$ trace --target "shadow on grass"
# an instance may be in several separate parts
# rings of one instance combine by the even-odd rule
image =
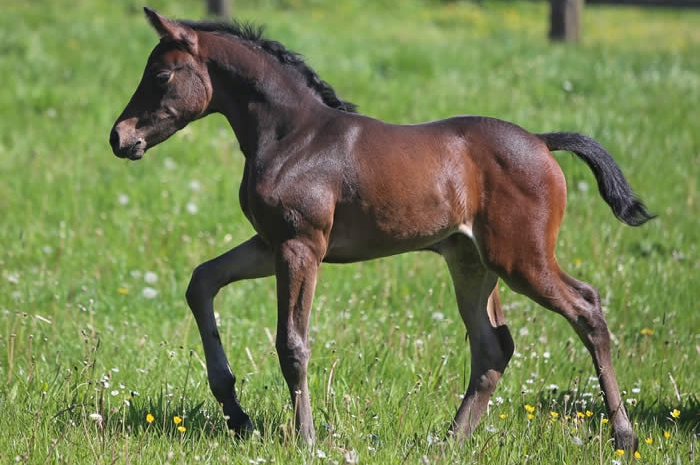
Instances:
[[[670,404],[659,399],[647,399],[643,397],[626,405],[627,412],[636,430],[649,430],[655,428],[659,428],[665,431],[672,430],[685,434],[691,437],[700,433],[700,400],[695,392],[684,396],[679,402]],[[580,389],[543,389],[537,394],[538,403],[541,408],[550,408],[554,411],[574,418],[581,413],[586,416],[587,410],[591,417],[598,419],[607,418],[607,413],[604,405],[602,391],[594,392],[598,385],[589,379]],[[569,386],[576,386],[579,378],[572,378]]]
[[[204,401],[184,399],[176,400],[162,394],[155,398],[131,397],[119,407],[106,408],[102,411],[93,404],[71,404],[54,415],[56,426],[60,429],[78,426],[92,428],[110,435],[125,434],[139,436],[147,433],[170,437],[174,439],[199,439],[225,436],[236,437],[229,433],[225,420],[219,411],[213,411],[206,407]]]

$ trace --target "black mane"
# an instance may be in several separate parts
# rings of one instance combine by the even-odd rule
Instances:
[[[301,55],[295,52],[288,50],[280,43],[263,37],[264,27],[253,23],[236,21],[228,22],[196,21],[182,21],[178,22],[197,31],[224,33],[254,43],[263,50],[276,58],[279,62],[296,70],[306,81],[307,86],[318,94],[327,106],[347,112],[356,112],[355,104],[340,99],[333,88],[325,81],[321,79],[311,67],[305,63]]]

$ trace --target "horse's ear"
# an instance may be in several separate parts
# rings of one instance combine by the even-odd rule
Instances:
[[[193,29],[181,23],[174,21],[163,16],[153,9],[148,7],[144,7],[145,14],[149,22],[159,35],[161,39],[166,38],[172,39],[178,41],[184,42],[192,49],[196,46],[196,34]]]

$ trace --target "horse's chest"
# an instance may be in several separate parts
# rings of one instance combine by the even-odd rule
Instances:
[[[242,210],[258,234],[270,243],[282,241],[313,230],[324,229],[332,222],[332,205],[333,199],[327,194],[327,190],[288,178],[256,176],[254,172],[244,176],[240,191],[240,199]]]

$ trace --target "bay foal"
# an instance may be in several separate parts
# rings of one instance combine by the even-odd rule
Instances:
[[[321,262],[353,262],[417,250],[435,251],[444,257],[451,275],[461,316],[468,331],[471,354],[471,373],[467,391],[450,429],[458,438],[472,434],[515,348],[496,293],[498,279],[547,308],[564,316],[590,351],[608,411],[617,448],[634,449],[637,441],[624,407],[612,365],[609,335],[597,290],[562,271],[554,255],[558,229],[564,213],[566,198],[565,178],[550,151],[567,150],[576,154],[593,170],[602,196],[619,220],[636,227],[652,217],[634,195],[613,158],[592,138],[573,133],[532,134],[515,125],[491,118],[464,116],[412,126],[391,125],[359,114],[294,53],[263,37],[260,29],[250,25],[173,21],[146,7],[145,14],[161,40],[150,54],[140,84],[110,133],[110,143],[116,156],[135,160],[192,121],[216,112],[227,117],[246,159],[239,195],[242,209],[257,233],[251,239],[195,269],[186,296],[201,335],[211,390],[223,408],[230,428],[242,433],[253,426],[236,397],[234,378],[221,343],[214,316],[213,299],[221,288],[237,280],[276,276],[278,311],[276,344],[280,365],[295,407],[295,425],[302,438],[311,443],[315,437],[307,380],[309,355],[308,324],[318,270]]]

